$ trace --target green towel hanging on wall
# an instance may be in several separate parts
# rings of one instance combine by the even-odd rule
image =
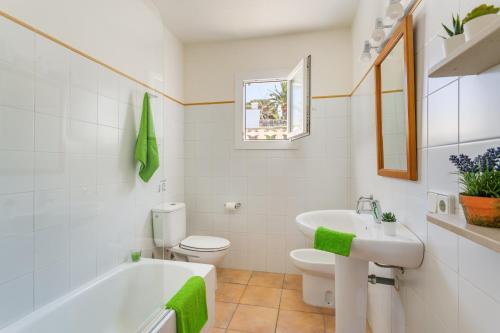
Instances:
[[[135,149],[135,158],[140,164],[139,176],[144,182],[148,182],[155,172],[159,167],[159,161],[158,148],[155,135],[153,119],[149,99],[149,93],[144,93],[143,104],[140,127]]]

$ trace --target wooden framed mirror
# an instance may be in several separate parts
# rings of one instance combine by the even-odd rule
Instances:
[[[390,38],[384,46],[374,64],[376,85],[377,142],[378,166],[378,172],[380,176],[412,180],[417,180],[416,116],[415,109],[415,99],[413,33],[412,15],[408,15],[399,22]]]

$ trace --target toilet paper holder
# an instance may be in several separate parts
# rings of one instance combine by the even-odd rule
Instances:
[[[225,209],[228,210],[234,210],[238,209],[243,205],[239,202],[226,202],[224,205]]]

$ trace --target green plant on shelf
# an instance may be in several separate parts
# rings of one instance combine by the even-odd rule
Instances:
[[[493,5],[489,5],[483,4],[471,10],[466,16],[463,20],[463,24],[465,24],[470,21],[482,16],[492,14],[497,14],[500,10],[500,8]]]
[[[478,156],[473,159],[464,154],[450,156],[450,160],[457,168],[459,176],[459,180],[463,187],[463,194],[469,196],[493,198],[500,198],[500,147],[489,148],[484,154]]]
[[[382,214],[382,222],[393,223],[397,222],[397,219],[394,213],[390,212],[386,212]]]
[[[464,32],[463,22],[460,17],[458,13],[456,16],[452,15],[452,28],[447,27],[445,24],[441,24],[448,35],[448,37],[442,36],[441,37],[445,39],[451,37],[452,37],[463,34]]]

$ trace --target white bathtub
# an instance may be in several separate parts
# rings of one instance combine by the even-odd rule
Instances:
[[[180,288],[190,276],[197,275],[204,277],[206,284],[209,319],[202,332],[208,332],[214,321],[215,309],[215,295],[216,281],[215,268],[210,265],[147,259],[143,259],[137,263],[125,263],[106,274],[63,297],[43,307],[0,331],[0,333],[60,333],[135,333],[139,332],[164,333],[176,333],[175,312],[164,309],[164,305]]]

